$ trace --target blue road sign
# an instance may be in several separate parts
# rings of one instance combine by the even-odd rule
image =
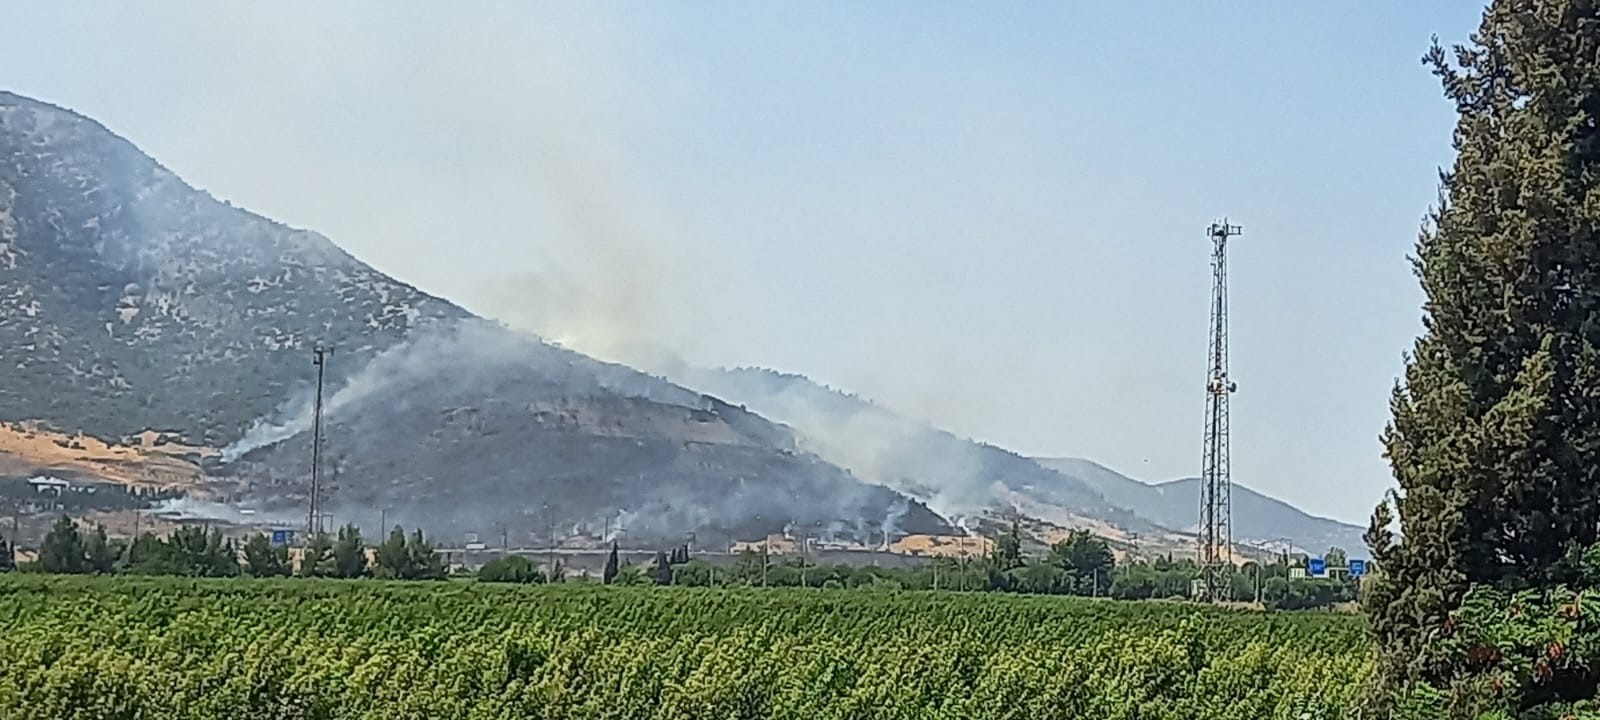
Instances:
[[[1314,577],[1322,577],[1326,575],[1326,561],[1322,558],[1310,558],[1308,561],[1308,573]]]
[[[271,544],[279,546],[288,545],[292,542],[294,535],[294,530],[282,530],[274,529],[271,535]]]
[[[1354,577],[1361,577],[1365,575],[1367,571],[1366,561],[1359,559],[1352,559],[1348,561],[1349,576]]]

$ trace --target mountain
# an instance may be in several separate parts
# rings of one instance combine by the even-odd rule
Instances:
[[[1170,531],[1193,533],[1197,513],[1197,480],[1181,480],[1152,487],[1085,460],[1027,458],[1007,450],[962,438],[897,414],[860,397],[824,386],[803,376],[758,368],[704,369],[678,367],[674,378],[797,428],[804,447],[870,481],[895,488],[954,518],[1014,510],[1062,527],[1087,527],[1114,538],[1135,538],[1151,547],[1180,547],[1193,541],[1174,536]],[[1363,547],[1362,528],[1309,515],[1283,502],[1235,484],[1233,498],[1235,534],[1240,541],[1269,541],[1287,537],[1295,547],[1319,551],[1334,545],[1355,551]]]
[[[62,108],[0,91],[0,367],[0,420],[120,442],[151,428],[206,455],[204,486],[195,492],[292,527],[307,519],[312,346],[330,344],[324,454],[329,486],[323,501],[338,521],[373,521],[381,508],[394,520],[448,535],[475,532],[529,539],[560,531],[602,535],[622,528],[630,538],[678,541],[690,531],[705,541],[759,535],[795,522],[862,539],[890,527],[913,532],[948,531],[949,525],[925,506],[802,451],[790,429],[654,376],[561,349],[482,319],[361,263],[323,236],[268,220],[195,189],[99,123]]]
[[[1016,511],[1064,527],[1089,527],[1113,537],[1132,532],[1148,536],[1162,530],[1148,518],[1142,517],[1081,479],[1046,469],[1032,460],[1002,448],[975,442],[899,415],[862,398],[818,384],[803,376],[758,368],[706,369],[679,367],[674,379],[796,428],[805,448],[869,481],[890,487],[924,501],[946,516],[975,516]]]
[[[1268,543],[1278,548],[1286,538],[1296,549],[1319,553],[1331,547],[1340,547],[1359,557],[1366,546],[1362,538],[1364,528],[1330,519],[1313,516],[1283,501],[1267,496],[1235,482],[1231,492],[1233,532],[1237,543]],[[1074,458],[1038,458],[1038,464],[1084,482],[1113,502],[1129,508],[1141,516],[1169,528],[1193,531],[1198,519],[1199,478],[1188,478],[1151,485],[1129,478],[1091,461]]]

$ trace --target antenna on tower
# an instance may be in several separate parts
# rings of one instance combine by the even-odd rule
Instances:
[[[1238,388],[1229,375],[1226,247],[1228,239],[1242,233],[1242,227],[1229,224],[1226,219],[1206,229],[1213,246],[1211,262],[1213,282],[1210,316],[1209,366],[1206,385],[1206,408],[1202,474],[1200,486],[1199,557],[1201,569],[1201,598],[1212,602],[1226,599],[1228,571],[1232,563],[1230,444],[1229,431],[1229,396]]]

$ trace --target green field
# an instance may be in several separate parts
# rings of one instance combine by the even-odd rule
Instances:
[[[1292,719],[1349,717],[1371,664],[1362,619],[1351,615],[1230,612],[1178,604],[950,593],[577,586],[496,586],[466,583],[11,576],[0,579],[0,716],[8,720],[80,718],[369,718],[373,720],[463,718],[960,718]]]

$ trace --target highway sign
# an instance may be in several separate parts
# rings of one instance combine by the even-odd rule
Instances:
[[[1325,577],[1327,569],[1325,560],[1322,558],[1310,558],[1308,561],[1308,573],[1314,577]]]
[[[291,530],[275,529],[271,535],[271,544],[277,546],[285,546],[291,544],[295,533]]]
[[[1352,559],[1348,561],[1349,576],[1354,577],[1363,577],[1367,572],[1367,565],[1365,560],[1357,559]]]

